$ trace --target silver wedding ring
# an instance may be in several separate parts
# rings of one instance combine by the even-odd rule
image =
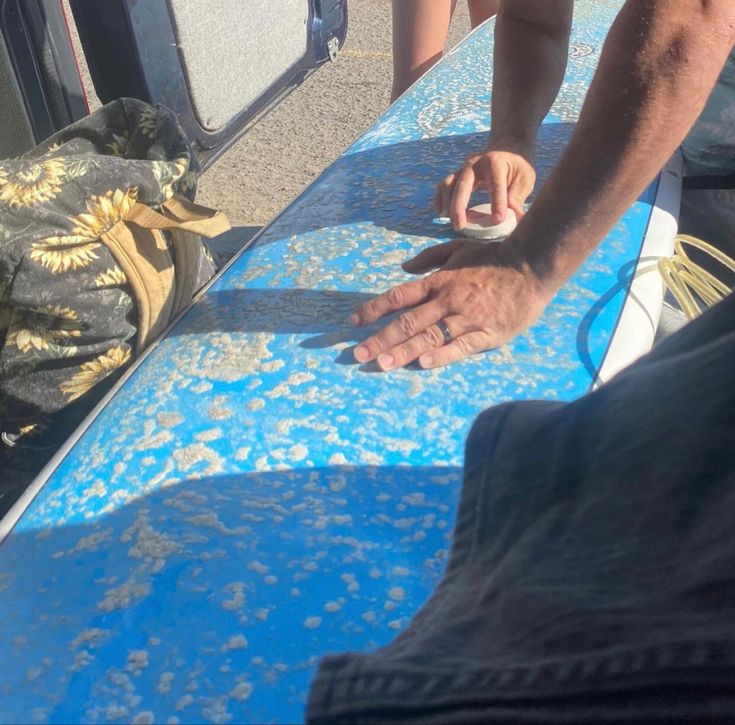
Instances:
[[[453,341],[454,337],[449,328],[447,324],[444,320],[439,320],[436,324],[442,335],[444,340],[444,344],[448,344]]]

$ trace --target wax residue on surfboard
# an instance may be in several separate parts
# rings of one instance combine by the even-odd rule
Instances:
[[[374,295],[410,279],[398,263],[455,233],[444,220],[441,228],[426,217],[440,173],[479,148],[487,139],[492,71],[489,27],[426,79],[343,157],[242,255],[159,344],[62,461],[3,547],[0,582],[13,617],[5,689],[23,695],[0,699],[2,720],[17,721],[28,702],[42,704],[29,719],[45,722],[61,712],[73,720],[139,722],[297,720],[302,714],[309,663],[328,649],[372,647],[401,629],[444,572],[461,481],[462,445],[472,418],[489,405],[516,398],[570,399],[585,391],[590,379],[578,362],[577,333],[582,318],[630,256],[635,229],[626,222],[545,312],[544,323],[507,346],[439,371],[397,370],[384,378],[347,363],[341,350],[360,339],[346,318]],[[571,79],[537,141],[539,179],[543,180],[566,140],[599,53],[569,63]],[[606,26],[597,15],[615,16],[613,3],[579,2],[576,34],[600,47]],[[81,593],[78,597],[55,597],[59,582]],[[297,647],[272,637],[274,631],[292,631]],[[169,611],[180,614],[172,629]]]

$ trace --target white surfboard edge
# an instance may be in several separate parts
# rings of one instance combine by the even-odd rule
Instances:
[[[683,171],[683,157],[678,150],[661,172],[655,200],[630,288],[615,330],[597,375],[594,387],[602,385],[651,349],[653,345],[662,309],[665,290],[663,280],[655,267],[657,259],[672,255],[674,239],[677,234]]]

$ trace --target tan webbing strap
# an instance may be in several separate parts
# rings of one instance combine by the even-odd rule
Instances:
[[[135,204],[126,217],[126,221],[148,229],[159,229],[164,230],[178,229],[194,233],[209,238],[216,236],[231,229],[229,221],[223,213],[194,203],[180,197],[175,197],[162,205],[162,211],[158,212],[142,203]]]
[[[156,229],[137,229],[134,234],[124,221],[120,221],[100,237],[125,274],[132,289],[138,312],[138,328],[137,351],[141,351],[161,333],[171,318],[174,301],[174,269],[172,259],[163,234]]]
[[[136,203],[125,218],[100,237],[124,272],[132,289],[138,310],[138,333],[137,348],[139,352],[161,333],[173,316],[189,304],[195,291],[202,249],[199,236],[212,237],[230,229],[230,223],[223,213],[191,202],[184,198],[176,197],[162,205],[160,213],[142,203]],[[169,231],[175,259],[171,255],[163,230]]]
[[[126,221],[139,227],[150,229],[165,230],[169,232],[174,255],[176,273],[174,299],[171,314],[175,315],[189,304],[197,287],[201,257],[201,243],[199,236],[210,238],[231,229],[229,221],[222,212],[194,203],[182,196],[175,196],[160,206],[162,211],[158,212],[143,204],[136,204],[129,213]]]
[[[162,205],[165,215],[183,222],[202,220],[209,220],[208,233],[196,232],[208,238],[215,236],[230,230],[232,226],[224,213],[202,205],[197,204],[182,196],[175,196]]]

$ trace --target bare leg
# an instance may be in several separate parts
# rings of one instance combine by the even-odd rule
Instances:
[[[456,4],[456,0],[393,0],[392,6],[393,22],[393,84],[391,100],[395,100],[401,94],[442,57],[451,18]],[[479,5],[488,5],[488,0],[482,0]]]
[[[468,5],[472,28],[474,29],[486,20],[497,13],[501,0],[468,0]]]

